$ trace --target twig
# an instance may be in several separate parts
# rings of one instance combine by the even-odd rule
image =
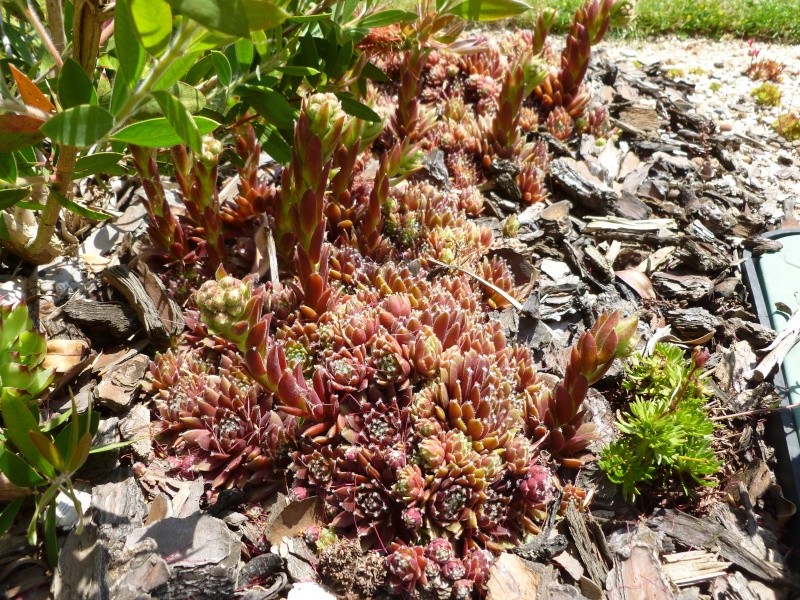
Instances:
[[[715,421],[719,421],[741,417],[745,417],[768,413],[775,411],[790,410],[800,408],[800,403],[791,404],[791,405],[767,408],[755,409],[727,415],[723,415],[712,417],[709,420]]]
[[[24,12],[30,22],[36,30],[39,35],[44,46],[51,55],[59,70],[63,67],[63,60],[52,39],[36,13],[36,8],[32,5],[30,0],[28,0],[27,8],[24,8]]]
[[[769,374],[777,364],[781,363],[788,353],[800,339],[800,309],[798,309],[792,315],[774,341],[764,350],[768,350],[768,354],[762,359],[756,368],[752,371],[752,378],[758,381],[763,381]]]
[[[521,303],[506,292],[473,272],[458,266],[444,263],[430,257],[427,257],[428,260],[440,266],[457,270],[460,272],[472,277],[499,294],[511,304],[515,308],[519,311],[523,311],[524,309]]]
[[[62,0],[46,0],[46,14],[53,43],[55,48],[60,56],[64,51],[67,45],[64,25],[63,4]]]

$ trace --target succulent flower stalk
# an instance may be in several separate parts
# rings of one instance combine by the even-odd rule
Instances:
[[[182,227],[173,213],[168,202],[155,158],[154,150],[137,146],[129,145],[134,165],[141,180],[145,195],[144,205],[148,213],[148,232],[151,242],[171,261],[180,262],[184,260],[189,251]]]
[[[209,274],[213,274],[226,258],[226,252],[220,216],[220,206],[217,185],[217,170],[219,155],[222,151],[222,143],[209,136],[204,136],[202,152],[196,155],[188,152],[185,146],[180,145],[173,147],[172,152],[175,175],[181,190],[188,217],[194,228],[195,239],[203,246],[204,257],[203,264]]]
[[[586,447],[594,437],[594,426],[584,421],[585,413],[581,406],[590,386],[599,381],[611,366],[615,359],[629,355],[635,346],[638,317],[621,318],[618,312],[601,314],[591,329],[583,332],[577,343],[572,346],[563,379],[550,393],[541,395],[534,406],[528,408],[529,421],[534,437],[538,439],[548,435],[547,446],[554,455],[564,457],[572,456]]]

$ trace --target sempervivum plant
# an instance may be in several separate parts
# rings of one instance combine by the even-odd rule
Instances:
[[[241,196],[219,213],[223,223],[243,218],[271,225],[279,268],[264,285],[256,274],[242,278],[231,261],[191,297],[219,352],[228,362],[213,370],[196,350],[159,359],[156,370],[160,434],[186,474],[204,471],[217,490],[228,486],[286,484],[294,498],[319,497],[325,526],[334,534],[358,538],[363,548],[386,557],[386,590],[409,597],[467,598],[481,593],[494,554],[536,535],[553,499],[559,464],[572,464],[595,436],[582,405],[587,391],[632,344],[637,319],[603,314],[572,349],[563,381],[550,390],[537,375],[531,350],[511,342],[489,312],[523,300],[526,294],[502,260],[486,257],[495,239],[492,231],[470,219],[484,208],[481,190],[499,157],[517,165],[521,201],[534,203],[546,196],[547,148],[534,131],[560,120],[584,130],[602,130],[600,110],[583,116],[584,37],[595,43],[605,30],[609,3],[591,3],[576,17],[575,40],[560,67],[567,75],[546,74],[541,65],[552,57],[544,38],[553,20],[549,12],[531,34],[515,33],[485,45],[457,42],[471,53],[453,56],[443,47],[454,16],[437,14],[434,2],[424,2],[417,22],[369,34],[361,45],[363,54],[393,74],[389,81],[375,83],[369,92],[375,107],[389,117],[389,126],[371,147],[364,141],[372,136],[360,121],[344,114],[347,103],[333,95],[312,95],[301,102],[291,161],[276,183],[260,183],[248,154],[260,151],[255,138],[245,131],[236,145],[243,162]],[[440,148],[445,155],[424,171],[418,172],[422,152]],[[562,87],[543,107],[537,85]],[[568,497],[585,498],[585,491],[575,488]],[[400,61],[385,50],[404,50]],[[425,104],[443,102],[443,110]]]
[[[210,480],[213,491],[250,484],[264,484],[257,490],[262,495],[274,488],[281,468],[288,464],[287,440],[291,438],[295,424],[293,418],[283,417],[272,409],[272,397],[244,373],[239,360],[224,356],[213,359],[203,357],[202,351],[190,350],[177,355],[171,352],[160,355],[151,366],[149,386],[155,393],[156,409],[160,418],[154,426],[154,433],[159,441],[169,446],[176,469],[191,478],[201,475]]]
[[[13,308],[6,306],[0,306],[0,397],[4,399],[10,397],[22,400],[34,411],[36,411],[35,400],[45,391],[52,381],[54,376],[53,370],[44,368],[43,364],[47,350],[46,339],[34,330],[26,305],[21,304]]]
[[[346,294],[313,325],[314,335],[299,334],[296,328],[282,329],[279,336],[270,333],[271,319],[259,313],[268,289],[221,275],[220,281],[207,283],[195,298],[209,327],[239,345],[249,374],[271,394],[273,411],[285,418],[299,416],[302,420],[291,438],[295,497],[320,496],[329,525],[340,532],[359,536],[367,547],[379,549],[398,544],[390,556],[390,589],[408,591],[410,585],[425,589],[444,576],[415,549],[435,539],[447,539],[467,569],[457,589],[470,589],[485,576],[486,556],[474,552],[507,548],[536,532],[552,493],[552,472],[543,462],[542,448],[564,459],[583,449],[595,434],[585,422],[581,404],[589,385],[601,378],[615,358],[629,352],[637,320],[603,314],[593,329],[584,333],[571,353],[564,381],[550,392],[537,379],[530,353],[508,342],[498,325],[488,320],[470,279],[441,275],[436,286],[429,285],[425,270],[415,275],[386,266],[380,274],[361,278],[362,289]],[[286,357],[290,337],[302,345],[315,366],[305,374],[300,366],[290,367]],[[163,419],[185,423],[162,410]]]

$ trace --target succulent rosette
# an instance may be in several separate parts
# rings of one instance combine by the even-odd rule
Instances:
[[[188,476],[202,475],[211,481],[212,491],[252,484],[269,484],[259,490],[266,494],[277,479],[276,474],[288,464],[288,444],[295,430],[294,420],[283,418],[272,409],[272,397],[246,375],[242,367],[224,356],[219,359],[220,365],[216,368],[196,350],[178,355],[169,352],[158,357],[151,366],[150,386],[156,390],[155,403],[160,419],[154,424],[154,433],[167,447],[176,464]]]

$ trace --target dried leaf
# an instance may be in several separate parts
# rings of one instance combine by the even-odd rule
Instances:
[[[301,534],[309,527],[323,524],[323,517],[321,501],[316,497],[308,498],[298,502],[292,502],[284,494],[279,494],[270,512],[264,537],[272,544],[279,544],[284,537],[294,537]]]
[[[8,66],[16,82],[20,96],[25,103],[27,105],[47,113],[56,111],[55,107],[40,90],[33,81],[32,81],[12,64],[8,62]]]
[[[643,273],[635,269],[627,269],[616,271],[615,275],[637,293],[642,299],[656,299],[656,295],[649,277]]]

